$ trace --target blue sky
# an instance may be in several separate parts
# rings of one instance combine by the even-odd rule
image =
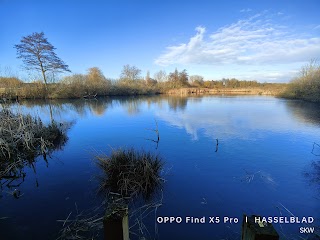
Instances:
[[[125,64],[133,65],[141,69],[144,76],[149,69],[151,75],[160,70],[164,70],[168,73],[176,68],[180,70],[187,69],[189,75],[202,75],[207,80],[220,79],[224,77],[273,82],[286,82],[296,76],[302,66],[312,59],[320,57],[320,0],[289,1],[281,0],[259,1],[255,0],[211,1],[146,0],[70,1],[0,0],[0,74],[7,74],[9,67],[11,73],[25,79],[29,76],[22,68],[22,61],[16,58],[16,50],[12,47],[20,42],[21,37],[36,32],[43,31],[50,42],[57,48],[56,52],[69,66],[73,73],[85,73],[89,67],[99,67],[108,78],[118,78],[122,68]]]

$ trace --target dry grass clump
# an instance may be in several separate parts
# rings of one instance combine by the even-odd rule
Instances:
[[[26,161],[32,162],[38,155],[43,155],[45,159],[47,154],[59,145],[61,146],[66,139],[65,135],[58,125],[55,123],[48,125],[43,124],[40,118],[36,118],[29,115],[17,114],[5,107],[0,110],[0,178],[9,175],[21,165],[23,166],[23,162]]]
[[[162,185],[163,179],[159,176],[163,167],[163,161],[159,155],[155,155],[149,152],[141,151],[137,151],[132,148],[126,150],[124,149],[113,150],[110,156],[96,156],[97,164],[103,171],[104,175],[101,182],[100,191],[106,190],[117,193],[124,197],[134,197],[142,194],[143,197],[148,198],[153,194],[158,187]]]

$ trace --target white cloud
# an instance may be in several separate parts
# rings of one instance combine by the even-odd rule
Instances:
[[[179,45],[167,47],[167,51],[158,57],[155,61],[156,64],[163,66],[178,64],[219,65],[233,64],[238,65],[256,65],[267,64],[271,65],[278,64],[287,64],[307,61],[313,58],[318,58],[320,54],[320,37],[316,36],[310,37],[303,33],[294,32],[294,29],[274,23],[273,20],[263,13],[257,14],[247,19],[240,20],[230,25],[223,27],[212,33],[207,33],[206,28],[202,26],[196,28],[196,34],[185,43]]]
[[[253,10],[249,8],[246,9],[241,9],[240,12],[242,13],[247,12],[251,12]]]

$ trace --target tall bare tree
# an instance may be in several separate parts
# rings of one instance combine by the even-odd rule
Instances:
[[[55,73],[60,72],[66,71],[70,71],[67,65],[58,57],[54,51],[56,48],[50,43],[48,41],[43,32],[38,33],[36,32],[29,35],[21,38],[20,44],[15,45],[17,52],[17,57],[21,58],[27,70],[32,70],[41,71],[45,85],[46,90],[48,94],[47,77],[47,72]]]
[[[167,75],[165,71],[163,70],[161,70],[159,71],[154,74],[154,79],[159,82],[163,82],[167,80]]]
[[[124,80],[128,80],[132,81],[141,78],[140,73],[141,75],[141,70],[134,66],[131,66],[127,64],[128,65],[123,66],[122,73],[121,71],[120,79]]]

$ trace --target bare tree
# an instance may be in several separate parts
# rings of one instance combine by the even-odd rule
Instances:
[[[123,66],[122,73],[121,71],[120,79],[125,80],[132,80],[130,81],[136,80],[142,77],[139,75],[141,74],[141,70],[134,66],[130,66],[128,63],[127,65]]]
[[[162,82],[167,81],[167,75],[165,71],[163,70],[161,70],[157,72],[154,74],[154,79],[158,82]]]
[[[54,51],[56,49],[53,45],[49,43],[43,32],[38,33],[36,32],[30,35],[26,36],[21,39],[20,44],[15,45],[17,52],[17,57],[22,59],[23,63],[24,63],[27,70],[33,70],[40,71],[43,77],[44,82],[47,93],[48,93],[47,78],[47,72],[55,73],[60,72],[66,71],[70,71],[67,65],[58,57]]]
[[[193,76],[189,76],[189,80],[191,83],[198,82],[203,83],[204,79],[202,76],[198,75],[191,75]]]
[[[149,69],[146,74],[145,80],[147,81],[145,82],[149,82],[151,78],[150,79],[150,74]]]

